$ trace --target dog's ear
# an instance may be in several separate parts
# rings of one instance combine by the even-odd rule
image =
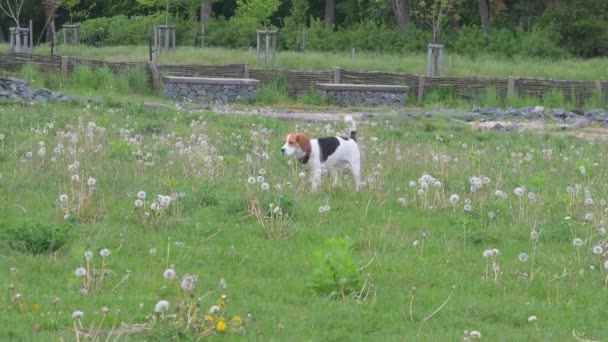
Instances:
[[[295,135],[295,140],[302,150],[306,152],[309,152],[311,148],[310,139],[307,135],[300,133],[299,133]]]

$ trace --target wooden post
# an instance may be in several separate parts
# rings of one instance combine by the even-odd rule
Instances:
[[[167,27],[165,27],[164,30],[164,42],[165,52],[168,56],[169,48],[169,33],[170,33]]]
[[[441,77],[445,76],[444,75],[444,71],[443,56],[444,58],[443,52],[443,48],[441,48],[439,49],[438,58],[438,75]]]
[[[515,92],[515,77],[511,76],[508,77],[507,90],[507,98],[510,98],[516,95]]]
[[[276,48],[277,32],[275,31],[272,35],[272,64],[273,68],[275,66],[276,58]]]
[[[251,76],[248,75],[250,75],[249,70],[249,66],[247,62],[245,62],[244,65],[244,78],[247,79]]]
[[[270,41],[270,37],[267,30],[265,30],[265,57],[266,65],[270,64],[269,63],[269,57]]]
[[[31,19],[29,22],[29,40],[28,45],[29,53],[33,53],[33,46],[34,48],[33,41],[33,22]]]
[[[173,54],[177,53],[176,52],[176,31],[175,27],[173,27],[171,28],[172,34],[172,42]]]
[[[595,90],[598,95],[598,99],[601,105],[603,106],[604,104],[604,98],[602,89],[602,85],[600,80],[597,80],[593,83],[595,83]]]
[[[201,48],[204,48],[205,32],[205,23],[202,23],[201,28]]]
[[[260,61],[260,45],[261,41],[260,36],[260,31],[256,31],[257,39],[256,57],[256,66],[259,67]]]
[[[153,49],[152,54],[153,56],[152,61],[157,61],[156,52],[156,51],[158,44],[157,27],[155,26],[153,26]]]
[[[418,86],[418,102],[421,103],[423,99],[424,95],[425,80],[425,76],[424,75],[420,75],[419,77]]]
[[[160,78],[156,63],[152,62],[148,62],[148,66],[152,77],[152,89],[156,91],[160,89]]]
[[[333,83],[337,84],[341,83],[341,68],[339,67],[334,67],[333,70]]]
[[[67,56],[61,56],[61,73],[62,77],[66,78],[68,75],[68,69],[69,57]]]

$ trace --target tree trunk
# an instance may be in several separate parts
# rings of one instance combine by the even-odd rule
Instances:
[[[408,28],[411,23],[410,10],[409,0],[393,0],[393,9],[396,21],[399,28],[404,29]]]
[[[486,35],[490,35],[491,33],[490,20],[490,9],[489,5],[488,0],[478,0],[479,9],[479,13],[483,30]]]
[[[56,0],[44,0],[43,3],[45,14],[45,20],[46,42],[51,42],[56,43],[55,19],[57,15],[57,8],[58,6]]]
[[[212,14],[212,2],[211,0],[207,0],[201,5],[200,12],[200,19],[202,24],[204,25],[211,18]]]
[[[335,0],[325,0],[325,25],[332,30],[335,24]]]

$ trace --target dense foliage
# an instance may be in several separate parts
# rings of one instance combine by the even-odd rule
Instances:
[[[427,1],[399,0],[384,1],[374,0],[299,0],[277,1],[249,0],[168,0],[168,14],[166,0],[25,0],[20,21],[25,24],[29,19],[34,20],[37,40],[43,42],[50,37],[43,30],[49,26],[44,24],[50,16],[40,4],[54,1],[59,3],[56,13],[55,25],[59,32],[62,24],[70,20],[83,22],[82,35],[85,45],[107,45],[145,44],[152,26],[169,20],[178,27],[178,44],[200,44],[201,18],[211,17],[206,22],[205,44],[212,46],[246,48],[255,45],[255,29],[270,27],[280,30],[279,48],[288,50],[359,51],[381,51],[397,53],[412,53],[424,51],[436,27],[437,41],[461,53],[475,56],[480,53],[489,53],[510,57],[517,55],[546,58],[559,58],[567,56],[592,57],[608,55],[608,3],[604,0],[563,1],[555,0],[431,0]],[[12,20],[6,15],[1,17],[0,22],[5,37]],[[204,5],[206,1],[214,1],[208,6]],[[397,11],[398,5],[405,10]]]

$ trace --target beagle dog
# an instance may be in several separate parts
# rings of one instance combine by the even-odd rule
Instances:
[[[334,181],[337,180],[338,172],[347,167],[351,168],[357,192],[359,189],[361,180],[360,177],[360,151],[357,142],[357,137],[356,124],[352,116],[348,115],[344,118],[350,133],[348,137],[340,136],[333,136],[314,139],[309,138],[306,134],[300,133],[293,133],[287,134],[284,144],[281,149],[282,154],[287,156],[296,155],[301,164],[309,166],[312,170],[312,184],[311,188],[312,192],[316,192],[320,186],[322,170],[326,169],[334,175]]]

